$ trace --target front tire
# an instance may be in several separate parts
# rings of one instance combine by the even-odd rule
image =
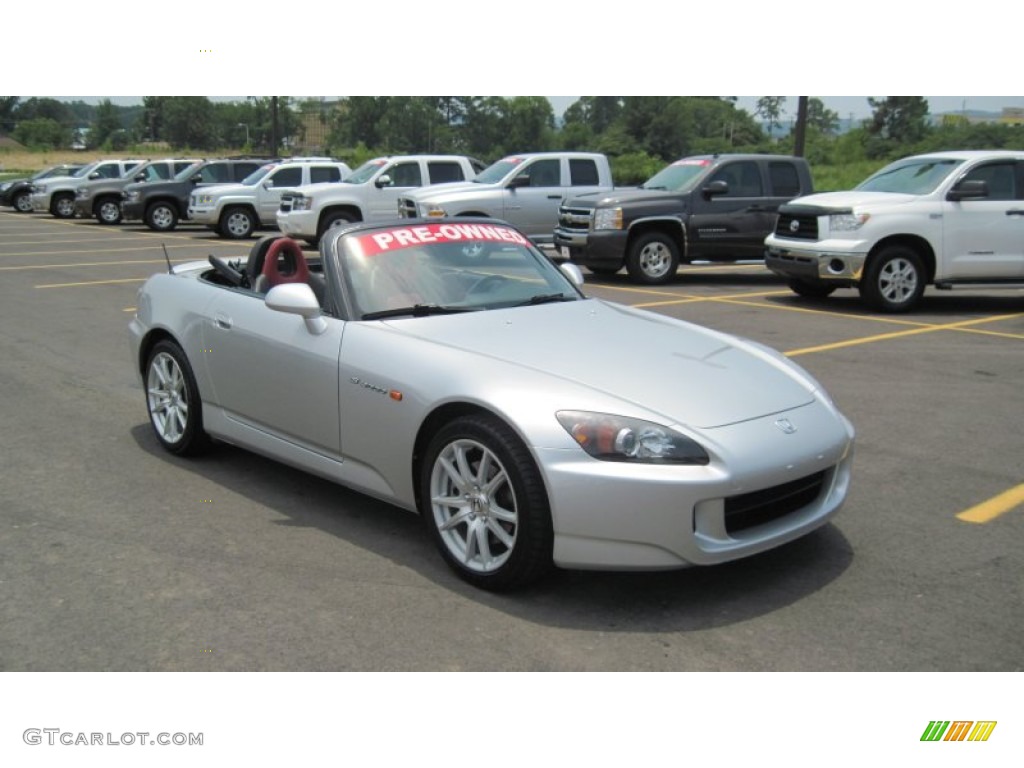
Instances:
[[[550,509],[542,478],[528,450],[511,428],[492,416],[478,415],[457,418],[439,430],[428,446],[420,472],[420,508],[429,531],[443,558],[462,579],[480,588],[499,591],[522,587],[541,578],[552,569],[553,533]]]
[[[637,237],[630,247],[626,262],[627,271],[633,281],[641,284],[654,285],[669,283],[674,277],[679,266],[680,260],[679,248],[670,236],[662,232],[651,232]]]
[[[20,213],[30,213],[33,209],[29,191],[27,191],[16,194],[12,202],[13,208]]]
[[[75,203],[73,195],[65,193],[54,196],[51,202],[51,213],[56,217],[62,219],[67,219],[74,218],[75,214]]]
[[[145,222],[151,230],[162,232],[175,230],[178,222],[178,214],[173,205],[165,202],[158,202],[151,205],[146,209],[145,216]]]
[[[245,239],[252,236],[256,228],[257,223],[254,214],[248,209],[241,207],[233,207],[228,209],[222,214],[219,224],[218,232],[223,237],[231,239]]]
[[[860,286],[861,297],[874,309],[889,313],[896,313],[908,311],[919,301],[924,292],[926,277],[922,262],[916,251],[906,246],[895,245],[886,247],[871,259]]]
[[[146,365],[146,383],[147,405],[151,425],[158,440],[167,451],[179,455],[194,455],[209,447],[210,441],[202,426],[202,406],[192,369],[182,349],[173,341],[165,340],[157,343],[150,352]]]
[[[321,223],[318,235],[319,240],[333,227],[342,227],[347,226],[356,222],[355,217],[348,213],[338,211],[327,214],[324,218]]]
[[[107,225],[115,225],[120,223],[122,219],[122,213],[120,203],[116,200],[112,198],[106,198],[97,202],[95,209],[95,217],[100,224]]]

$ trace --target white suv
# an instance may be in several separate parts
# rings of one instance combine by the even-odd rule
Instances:
[[[909,311],[920,299],[927,283],[941,289],[968,288],[1024,288],[1024,151],[950,151],[909,157],[886,166],[851,191],[816,194],[796,199],[780,207],[775,231],[765,239],[767,267],[787,279],[792,290],[803,296],[824,297],[840,287],[857,287],[866,303],[883,312]]]
[[[349,166],[342,162],[329,159],[293,159],[266,164],[239,183],[204,187],[192,193],[189,200],[188,216],[192,220],[215,230],[223,237],[237,239],[250,237],[258,227],[276,226],[278,211],[283,191],[312,183],[327,182],[339,182],[351,173]]]
[[[464,156],[440,155],[413,155],[374,158],[363,164],[340,184],[317,184],[300,187],[283,195],[276,222],[283,233],[315,244],[330,227],[356,222],[397,218],[398,195],[423,186],[472,180],[484,166],[480,161]]]

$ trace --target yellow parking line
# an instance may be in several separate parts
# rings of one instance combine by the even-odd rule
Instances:
[[[45,284],[33,286],[40,289],[85,286],[113,284],[135,282],[143,282],[149,278],[147,277],[143,278],[118,279],[110,280],[51,284]]]
[[[772,304],[763,302],[754,302],[744,301],[740,298],[726,297],[717,297],[712,300],[752,307],[765,308],[774,310],[795,312],[834,317],[917,327],[931,327],[933,324],[895,318],[887,316],[883,317],[866,314],[857,314],[815,309],[804,307]],[[776,295],[789,294],[789,291],[783,291],[776,294],[764,294],[767,295]]]
[[[1021,484],[990,499],[955,515],[960,521],[982,524],[986,523],[1024,503],[1024,484]]]
[[[52,235],[44,233],[39,236],[46,244],[72,244],[87,241],[78,239],[59,239],[61,240],[52,239]],[[143,240],[148,241],[153,239],[143,234],[134,236],[128,235],[117,238],[120,240]],[[5,241],[4,245],[8,246],[27,245],[34,245],[39,243],[36,241]]]
[[[34,270],[43,269],[52,269],[86,267],[107,266],[113,266],[156,263],[163,264],[168,263],[163,259],[150,259],[148,260],[138,260],[61,264],[33,265],[9,266],[0,267],[0,271]],[[192,259],[171,259],[172,263],[184,263]]]
[[[1024,316],[1024,312],[1018,314],[995,316],[946,324],[928,326],[865,337],[789,351],[784,354],[790,357],[838,349],[893,339],[945,330],[956,330],[974,325],[1014,318]]]
[[[647,302],[631,305],[637,308],[646,308],[686,303],[703,302],[722,301],[735,298],[751,298],[763,296],[782,295],[789,293],[788,291],[765,291],[763,292],[754,292],[722,296],[704,296],[686,295],[673,300],[668,300],[656,302]],[[760,306],[757,303],[753,306]]]

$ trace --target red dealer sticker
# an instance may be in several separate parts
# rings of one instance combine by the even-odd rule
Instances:
[[[522,245],[527,245],[530,241],[518,232],[507,227],[481,224],[430,224],[392,229],[359,236],[356,239],[364,255],[371,256],[404,248],[424,245],[469,242],[498,242]]]
[[[677,166],[686,166],[690,165],[697,166],[705,166],[710,165],[710,160],[703,159],[701,160],[687,160],[685,159],[674,162],[672,165]]]

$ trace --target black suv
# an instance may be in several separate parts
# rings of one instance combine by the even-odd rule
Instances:
[[[215,159],[198,162],[178,174],[171,180],[165,182],[135,183],[127,185],[122,193],[121,213],[125,221],[143,220],[149,228],[158,231],[169,231],[175,229],[179,221],[187,218],[189,196],[197,185],[237,183],[268,162],[274,162],[274,158],[245,158]]]
[[[779,205],[813,191],[809,167],[805,159],[786,155],[724,154],[687,157],[670,164],[638,188],[586,195],[563,201],[554,235],[555,245],[568,250],[569,259],[597,274],[615,274],[625,265],[632,281],[644,284],[662,284],[673,280],[680,262],[757,260],[764,257],[764,238],[773,230]]]

